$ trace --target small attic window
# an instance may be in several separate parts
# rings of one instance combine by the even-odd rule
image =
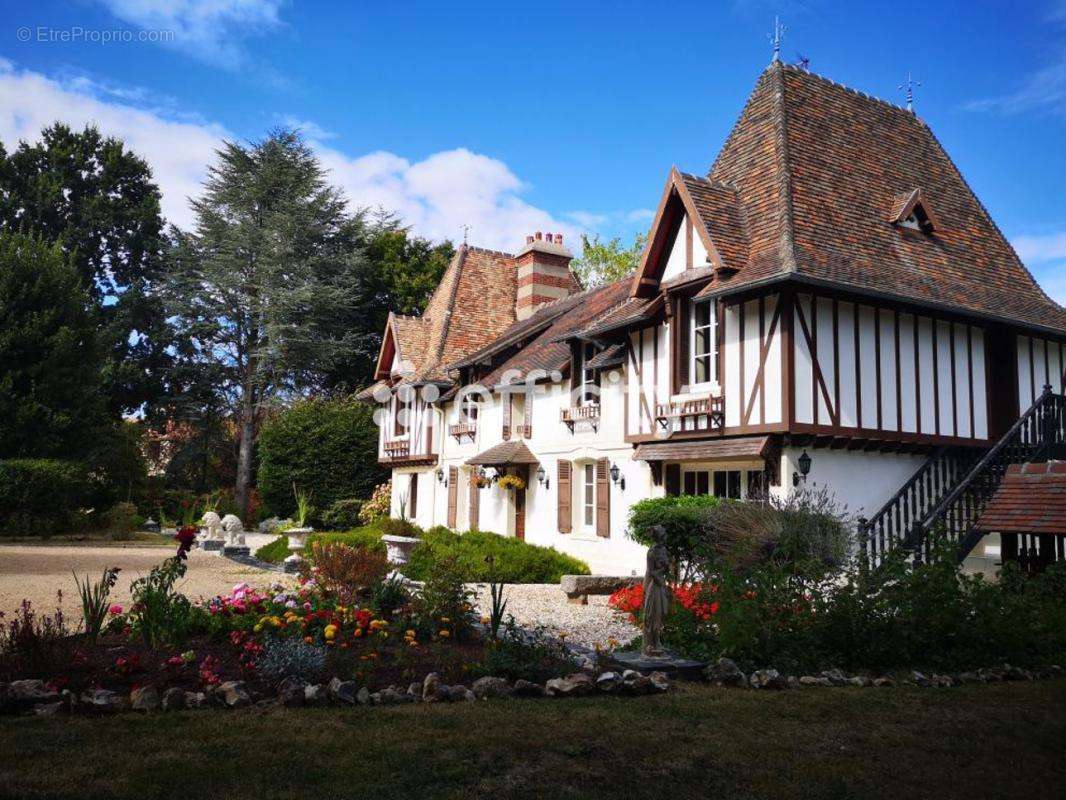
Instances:
[[[915,190],[907,195],[896,199],[896,212],[890,221],[900,227],[927,233],[932,233],[938,226],[929,207],[920,190]]]

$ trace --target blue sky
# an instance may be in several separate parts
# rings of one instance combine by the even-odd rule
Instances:
[[[916,106],[1046,289],[1061,302],[1066,295],[1066,0],[1007,4],[954,2],[884,3],[782,2],[616,3],[337,3],[272,0],[90,0],[24,3],[4,1],[0,36],[0,138],[8,148],[54,119],[96,123],[147,157],[163,189],[166,216],[182,226],[190,221],[185,198],[194,193],[221,138],[255,139],[280,123],[300,125],[353,203],[395,208],[420,234],[458,239],[468,223],[472,242],[514,250],[524,233],[538,229],[629,236],[646,228],[670,166],[705,172],[770,56],[768,33],[776,12],[787,27],[783,58],[807,56],[813,71],[874,95],[902,103],[900,85],[910,69],[920,82]]]

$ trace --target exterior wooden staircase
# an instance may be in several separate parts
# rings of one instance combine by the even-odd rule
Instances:
[[[868,519],[859,518],[858,537],[861,563],[872,570],[878,568],[893,551],[903,550],[915,564],[929,558],[933,532],[942,535],[955,544],[957,557],[961,562],[984,536],[975,526],[1010,465],[1063,457],[1066,434],[1064,427],[1066,396],[1054,394],[1048,385],[1037,400],[992,448],[985,450],[966,448],[941,448],[933,452],[922,466],[880,510]]]

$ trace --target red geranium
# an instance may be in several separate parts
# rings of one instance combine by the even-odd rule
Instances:
[[[194,542],[199,530],[195,526],[187,525],[180,528],[176,533],[174,538],[179,544],[177,554],[178,559],[185,559]]]
[[[676,602],[702,621],[706,621],[719,611],[718,601],[706,601],[706,595],[717,592],[717,585],[694,583],[692,584],[673,584],[670,588]],[[644,591],[642,583],[616,590],[609,598],[609,606],[629,616],[632,622],[637,622],[644,603]]]

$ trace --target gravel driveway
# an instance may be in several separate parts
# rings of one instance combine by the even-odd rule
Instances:
[[[82,579],[87,573],[92,581],[98,580],[105,568],[115,566],[121,567],[118,583],[111,593],[112,601],[127,606],[130,601],[129,585],[174,552],[172,547],[135,546],[88,546],[0,545],[0,611],[12,613],[24,598],[30,600],[36,610],[50,613],[56,608],[56,591],[63,592],[63,611],[70,621],[80,617],[80,603],[73,575],[75,570]],[[244,581],[252,584],[265,585],[275,581],[277,574],[241,565],[213,554],[194,550],[190,555],[187,573],[178,588],[192,599],[228,592],[234,584]]]

